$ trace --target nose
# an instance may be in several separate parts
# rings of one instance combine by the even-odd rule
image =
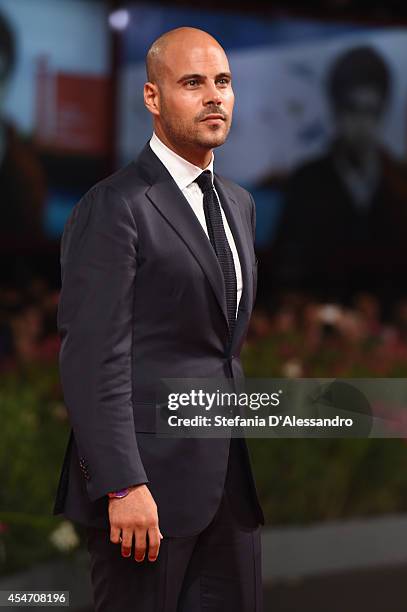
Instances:
[[[204,93],[203,102],[204,106],[212,104],[219,105],[222,103],[222,97],[221,93],[216,86],[216,84],[212,82],[208,82]]]

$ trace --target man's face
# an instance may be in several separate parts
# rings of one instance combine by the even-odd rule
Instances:
[[[231,83],[231,76],[227,58],[222,48],[214,42],[200,42],[190,44],[181,41],[178,45],[173,45],[165,51],[165,70],[158,86],[158,96],[159,114],[156,119],[169,141],[176,146],[209,149],[220,146],[225,142],[231,125],[234,100],[234,95]]]
[[[338,135],[341,141],[349,150],[363,154],[376,147],[379,141],[379,134],[381,117],[383,109],[383,100],[381,94],[375,88],[371,87],[362,86],[356,87],[348,92],[345,101],[337,112],[337,129]]]

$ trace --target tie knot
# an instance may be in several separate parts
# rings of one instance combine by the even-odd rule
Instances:
[[[209,170],[205,170],[196,178],[194,182],[196,182],[200,188],[203,193],[209,191],[211,191],[213,188],[211,172]]]

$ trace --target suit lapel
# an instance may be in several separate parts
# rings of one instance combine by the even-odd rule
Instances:
[[[147,143],[138,160],[151,186],[146,191],[147,197],[187,246],[200,265],[210,283],[224,318],[225,325],[228,326],[225,285],[222,271],[215,253],[209,240],[199,221],[188,202],[165,167],[153,152]],[[245,240],[245,233],[237,201],[234,196],[226,187],[219,177],[215,175],[214,184],[234,238],[240,261],[242,272],[243,289],[238,312],[238,319],[241,312],[250,309],[252,280],[250,267],[250,257]],[[238,327],[236,323],[235,334]]]
[[[201,266],[211,285],[225,320],[228,326],[225,288],[222,271],[212,246],[200,223],[185,197],[171,177],[168,180],[152,185],[146,194],[149,199],[188,247]]]
[[[243,288],[238,311],[238,318],[241,311],[246,310],[250,310],[251,306],[252,284],[252,278],[250,266],[250,255],[248,249],[246,236],[238,203],[234,194],[230,192],[219,177],[215,174],[214,182],[216,190],[218,194],[230,228],[233,235],[237,250],[241,267]]]

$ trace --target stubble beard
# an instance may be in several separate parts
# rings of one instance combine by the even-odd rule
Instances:
[[[203,123],[197,120],[189,121],[184,121],[178,117],[174,118],[168,113],[165,107],[161,109],[161,122],[168,139],[175,145],[181,148],[199,148],[207,150],[221,146],[226,141],[230,128],[230,121],[225,121],[222,127],[215,125],[208,125],[206,129],[206,134],[203,133]]]

